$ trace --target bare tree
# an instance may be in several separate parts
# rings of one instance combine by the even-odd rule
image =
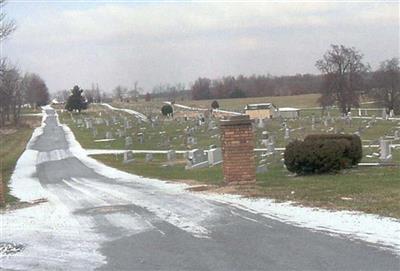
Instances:
[[[16,28],[16,24],[14,20],[11,20],[7,19],[7,15],[4,11],[4,7],[6,3],[6,0],[0,0],[0,41],[1,41],[11,34]]]
[[[127,94],[127,88],[119,85],[119,86],[116,87],[113,91],[113,96],[114,98],[119,100],[121,102],[123,101]]]
[[[324,82],[320,102],[323,107],[331,105],[337,102],[343,114],[350,112],[352,107],[359,107],[359,97],[364,88],[363,75],[370,68],[362,62],[363,55],[354,48],[349,48],[342,45],[331,45],[331,49],[326,52],[322,59],[321,59],[316,62],[316,66],[324,75]]]
[[[28,103],[33,107],[41,106],[47,104],[49,101],[49,94],[48,89],[44,81],[39,75],[32,73],[26,73],[23,80],[24,81],[25,89],[25,96],[27,103]]]
[[[0,126],[4,126],[7,122],[14,121],[15,124],[18,124],[19,118],[20,109],[22,102],[22,95],[21,88],[22,90],[21,78],[18,69],[15,67],[10,65],[7,61],[3,59],[0,63]]]
[[[372,91],[372,94],[387,110],[389,113],[392,109],[395,114],[400,114],[400,71],[399,58],[393,58],[388,60],[384,61],[380,64],[380,68],[374,72],[373,79],[373,83],[374,87]]]

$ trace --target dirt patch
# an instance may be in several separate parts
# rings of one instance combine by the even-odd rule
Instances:
[[[3,135],[8,135],[13,134],[17,132],[17,129],[13,128],[0,128],[0,134]]]
[[[41,120],[41,118],[39,117],[22,117],[19,124],[19,128],[25,128],[27,127],[32,129],[33,128],[40,126]],[[7,126],[0,128],[0,135],[10,135],[15,133],[19,130],[18,129],[15,125],[8,124]]]

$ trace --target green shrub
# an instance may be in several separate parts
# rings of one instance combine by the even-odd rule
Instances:
[[[362,143],[360,137],[356,135],[344,134],[311,134],[313,135],[309,135],[303,140],[313,142],[317,140],[336,140],[341,141],[345,140],[350,144],[346,144],[346,148],[344,154],[345,158],[349,159],[351,163],[351,165],[356,165],[361,161],[362,157]]]
[[[173,109],[171,105],[167,104],[165,105],[163,105],[161,109],[162,114],[165,116],[169,116],[173,114]]]
[[[350,160],[344,155],[345,151],[349,146],[349,143],[345,140],[317,140],[297,141],[299,140],[291,142],[287,146],[284,155],[284,163],[289,171],[299,174],[314,174],[338,171],[349,166]]]

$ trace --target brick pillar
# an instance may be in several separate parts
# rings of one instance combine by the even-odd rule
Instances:
[[[247,114],[243,116],[234,116],[227,120],[221,120],[220,124],[222,145],[223,161],[223,171],[225,184],[245,184],[257,181],[256,180],[256,174],[254,148],[255,146],[254,139],[254,135],[252,127],[252,122]]]

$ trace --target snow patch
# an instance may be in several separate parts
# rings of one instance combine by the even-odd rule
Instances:
[[[360,212],[346,211],[331,211],[323,209],[299,206],[295,206],[290,202],[278,203],[270,199],[259,199],[245,198],[239,195],[219,194],[202,194],[202,197],[224,203],[232,205],[238,208],[262,215],[269,218],[278,220],[295,226],[328,232],[332,234],[344,235],[351,239],[358,239],[382,245],[400,255],[400,220]]]

